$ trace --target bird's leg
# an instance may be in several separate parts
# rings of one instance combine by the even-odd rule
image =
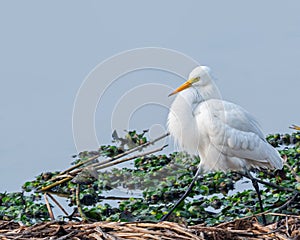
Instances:
[[[198,177],[199,172],[199,168],[197,172],[194,177],[194,178],[190,184],[187,190],[186,191],[181,197],[175,204],[169,212],[160,219],[160,221],[164,221],[168,219],[168,218],[172,213],[185,198],[186,198],[193,188],[194,185]]]
[[[264,212],[263,204],[262,203],[261,196],[258,183],[256,179],[251,175],[250,171],[246,170],[247,176],[251,181],[253,185],[253,186],[255,189],[258,196],[259,203],[261,211],[262,212]],[[264,225],[266,225],[266,219],[264,214],[262,214],[262,220]]]

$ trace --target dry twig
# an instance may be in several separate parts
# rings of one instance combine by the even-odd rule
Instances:
[[[143,222],[133,222],[129,223],[113,222],[82,223],[70,222],[53,222],[41,223],[31,227],[22,227],[11,222],[0,222],[1,231],[0,232],[0,239],[50,239],[50,237],[54,239],[82,239],[87,237],[90,239],[113,240],[130,240],[134,239],[143,240],[168,240],[175,239],[179,240],[226,239],[250,239],[254,240],[263,239],[267,240],[280,239],[296,239],[300,232],[300,216],[281,215],[283,219],[274,224],[264,226],[260,225],[255,218],[241,219],[237,219],[231,222],[211,227],[200,225],[187,227],[173,222],[161,222],[157,223]],[[266,213],[273,215],[279,215],[272,213]]]

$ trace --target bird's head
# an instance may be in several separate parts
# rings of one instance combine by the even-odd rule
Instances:
[[[198,87],[203,86],[210,82],[210,78],[209,74],[210,70],[207,66],[199,66],[192,70],[192,71],[189,75],[189,77],[187,81],[170,94],[168,95],[170,96],[175,94],[185,89],[189,88],[193,86]]]

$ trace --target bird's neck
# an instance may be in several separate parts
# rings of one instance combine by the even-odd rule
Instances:
[[[171,106],[170,111],[168,117],[168,129],[171,135],[174,139],[176,144],[180,146],[180,148],[192,154],[197,154],[197,147],[190,141],[193,140],[193,136],[196,132],[197,126],[193,117],[192,107],[193,103],[187,98],[185,94],[179,94],[175,99]]]
[[[210,99],[221,99],[219,92],[215,84],[212,83],[201,87],[201,90],[195,87],[192,87],[186,90],[179,93],[176,97],[172,105],[170,110],[173,111],[180,122],[186,124],[186,123],[193,124],[194,124],[195,120],[194,113],[194,109],[201,103]]]
[[[178,94],[175,99],[171,106],[170,111],[168,117],[168,129],[171,135],[174,139],[176,144],[180,146],[180,148],[192,154],[197,154],[197,144],[194,143],[197,142],[197,137],[193,135],[197,132],[197,125],[193,113],[193,108],[194,102],[199,96],[198,92],[194,89],[191,88]]]
[[[168,118],[168,128],[171,134],[175,140],[183,149],[192,154],[197,153],[199,144],[201,140],[201,134],[198,129],[196,119],[194,115],[194,111],[195,107],[209,99],[220,99],[219,92],[214,84],[209,84],[201,88],[201,94],[199,89],[192,87],[186,90],[179,93],[172,104]]]
[[[205,86],[201,86],[201,89],[200,89],[196,87],[192,87],[188,89],[185,91],[180,92],[173,102],[174,107],[180,111],[185,111],[186,116],[187,114],[192,115],[193,113],[194,108],[201,103],[208,100],[213,99],[221,99],[221,95],[216,86],[213,82],[211,82]],[[193,115],[192,118],[194,119]]]
[[[201,87],[201,90],[197,90],[201,93],[199,93],[201,96],[201,102],[204,101],[211,99],[221,99],[221,95],[218,89],[214,83],[215,82],[210,82],[210,83],[206,85]]]

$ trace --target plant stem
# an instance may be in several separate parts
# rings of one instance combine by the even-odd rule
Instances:
[[[68,215],[67,211],[63,208],[60,204],[51,194],[47,192],[46,195],[50,197],[53,202],[62,210],[65,215]]]
[[[48,200],[47,195],[48,194],[44,193],[44,197],[47,209],[50,217],[52,221],[55,220],[55,219],[52,209]]]

